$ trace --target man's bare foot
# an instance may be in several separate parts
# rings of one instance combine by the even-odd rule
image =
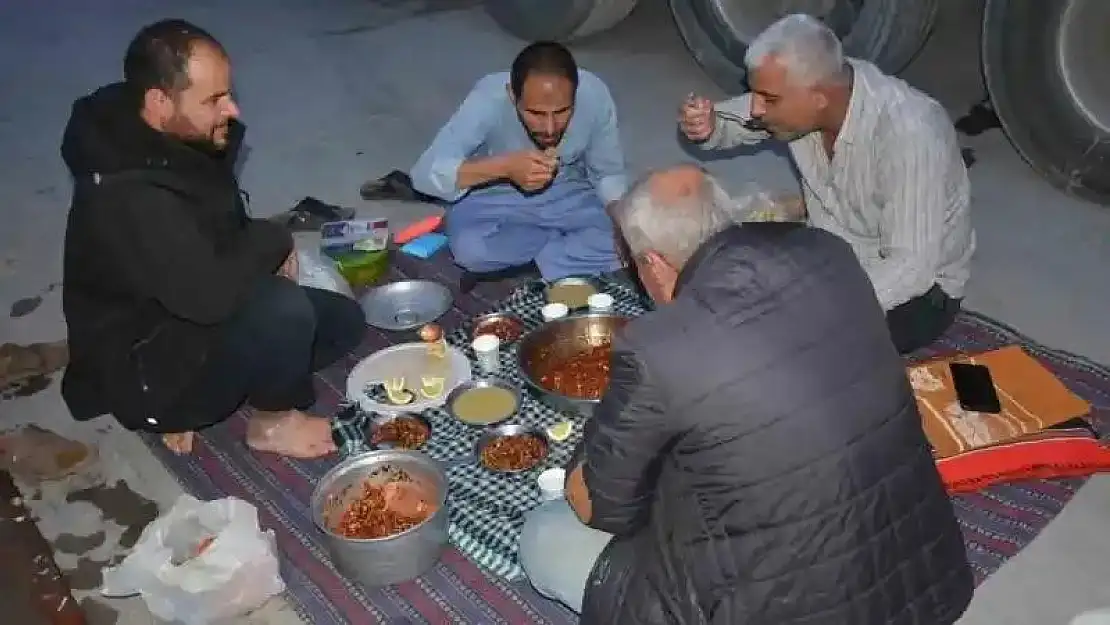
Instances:
[[[332,435],[331,425],[329,419],[313,416],[296,410],[279,412],[257,411],[249,418],[246,439],[248,446],[258,451],[269,452],[296,458],[316,458],[328,455],[337,451]]]
[[[187,432],[163,434],[162,439],[167,448],[178,454],[186,454],[192,451],[194,442],[195,432],[189,431]]]

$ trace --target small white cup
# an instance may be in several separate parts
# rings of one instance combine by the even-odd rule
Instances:
[[[614,305],[614,298],[610,295],[606,293],[594,293],[588,297],[587,302],[591,312],[598,312],[598,313],[611,311]]]
[[[569,312],[569,307],[565,304],[557,302],[547,304],[540,310],[544,321],[551,321],[565,317]]]
[[[564,485],[566,476],[564,468],[552,468],[544,471],[537,477],[537,483],[540,490],[541,499],[544,501],[550,501],[559,499],[564,496]]]
[[[472,345],[476,357],[476,361],[479,369],[485,373],[494,373],[499,369],[500,363],[499,351],[500,341],[496,335],[492,334],[481,334],[473,340]]]

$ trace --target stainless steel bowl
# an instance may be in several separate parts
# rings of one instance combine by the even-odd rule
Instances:
[[[366,427],[365,435],[367,443],[379,449],[402,449],[387,442],[373,443],[372,440],[373,435],[376,430],[386,424],[399,419],[411,419],[421,422],[429,431],[428,441],[434,432],[431,420],[421,414],[415,413],[397,413],[399,414],[380,415],[375,417],[370,420]],[[428,444],[426,440],[425,443],[414,449],[421,449]]]
[[[543,464],[550,452],[551,442],[546,433],[541,429],[525,425],[515,424],[507,424],[489,428],[481,434],[475,445],[474,454],[477,464],[490,471],[501,473],[522,473],[536,469]],[[544,447],[543,454],[534,466],[524,469],[505,471],[494,469],[487,466],[481,460],[482,450],[495,439],[506,436],[534,436],[541,441]]]
[[[479,427],[486,427],[506,421],[518,412],[522,403],[522,393],[519,387],[498,378],[478,378],[459,385],[448,395],[444,407],[451,416],[464,425]],[[501,418],[485,423],[470,423],[459,418],[454,409],[454,403],[463,393],[476,388],[488,388],[495,387],[503,389],[512,393],[516,404],[513,411]]]
[[[551,289],[557,286],[564,285],[584,285],[592,287],[597,292],[603,292],[604,286],[601,281],[592,277],[585,277],[573,276],[551,281],[545,288],[545,300],[549,303],[553,302],[550,297]],[[589,306],[584,302],[583,305],[575,307],[569,307],[571,311],[582,310]]]
[[[396,331],[413,329],[436,320],[449,310],[453,302],[453,298],[449,289],[440,283],[424,280],[403,280],[372,289],[359,299],[368,324],[386,330]]]
[[[515,324],[519,327],[521,337],[526,332],[527,328],[526,324],[517,316],[510,313],[502,312],[497,312],[479,316],[474,319],[471,331],[471,339],[475,338],[479,335],[479,331],[483,325],[489,323],[497,321],[505,320]],[[520,336],[510,341],[502,340],[502,344],[515,342]]]
[[[545,323],[522,338],[517,355],[520,373],[529,389],[544,402],[556,410],[592,416],[594,408],[601,400],[572,397],[543,386],[535,373],[538,364],[550,359],[564,360],[595,347],[611,342],[613,337],[632,318],[610,312],[606,313],[585,313],[573,315]]]
[[[439,559],[447,542],[448,514],[446,508],[447,478],[440,464],[420,451],[378,450],[352,456],[336,465],[316,484],[310,502],[313,521],[324,535],[326,545],[335,565],[344,575],[370,587],[386,586],[414,579],[431,569]],[[403,472],[408,478],[435,495],[436,509],[424,522],[402,533],[378,539],[354,539],[345,537],[333,531],[346,507],[358,496],[367,480],[379,479],[386,483],[397,472]]]

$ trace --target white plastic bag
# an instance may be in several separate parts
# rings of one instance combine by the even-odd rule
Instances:
[[[353,299],[354,296],[350,286],[346,280],[339,272],[335,264],[318,250],[302,249],[298,247],[297,251],[298,259],[298,271],[297,282],[301,285],[331,291]]]
[[[104,569],[101,593],[110,597],[141,596],[153,615],[167,621],[177,620],[187,625],[208,625],[239,616],[257,608],[285,588],[279,572],[273,532],[260,530],[256,508],[241,499],[230,498],[204,502],[183,494],[170,510],[147,525],[132,551],[118,566]]]

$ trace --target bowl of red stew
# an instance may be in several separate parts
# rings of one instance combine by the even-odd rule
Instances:
[[[612,340],[630,320],[628,316],[612,313],[582,313],[547,322],[521,338],[517,357],[521,374],[529,390],[541,400],[557,410],[590,416],[608,388]]]

